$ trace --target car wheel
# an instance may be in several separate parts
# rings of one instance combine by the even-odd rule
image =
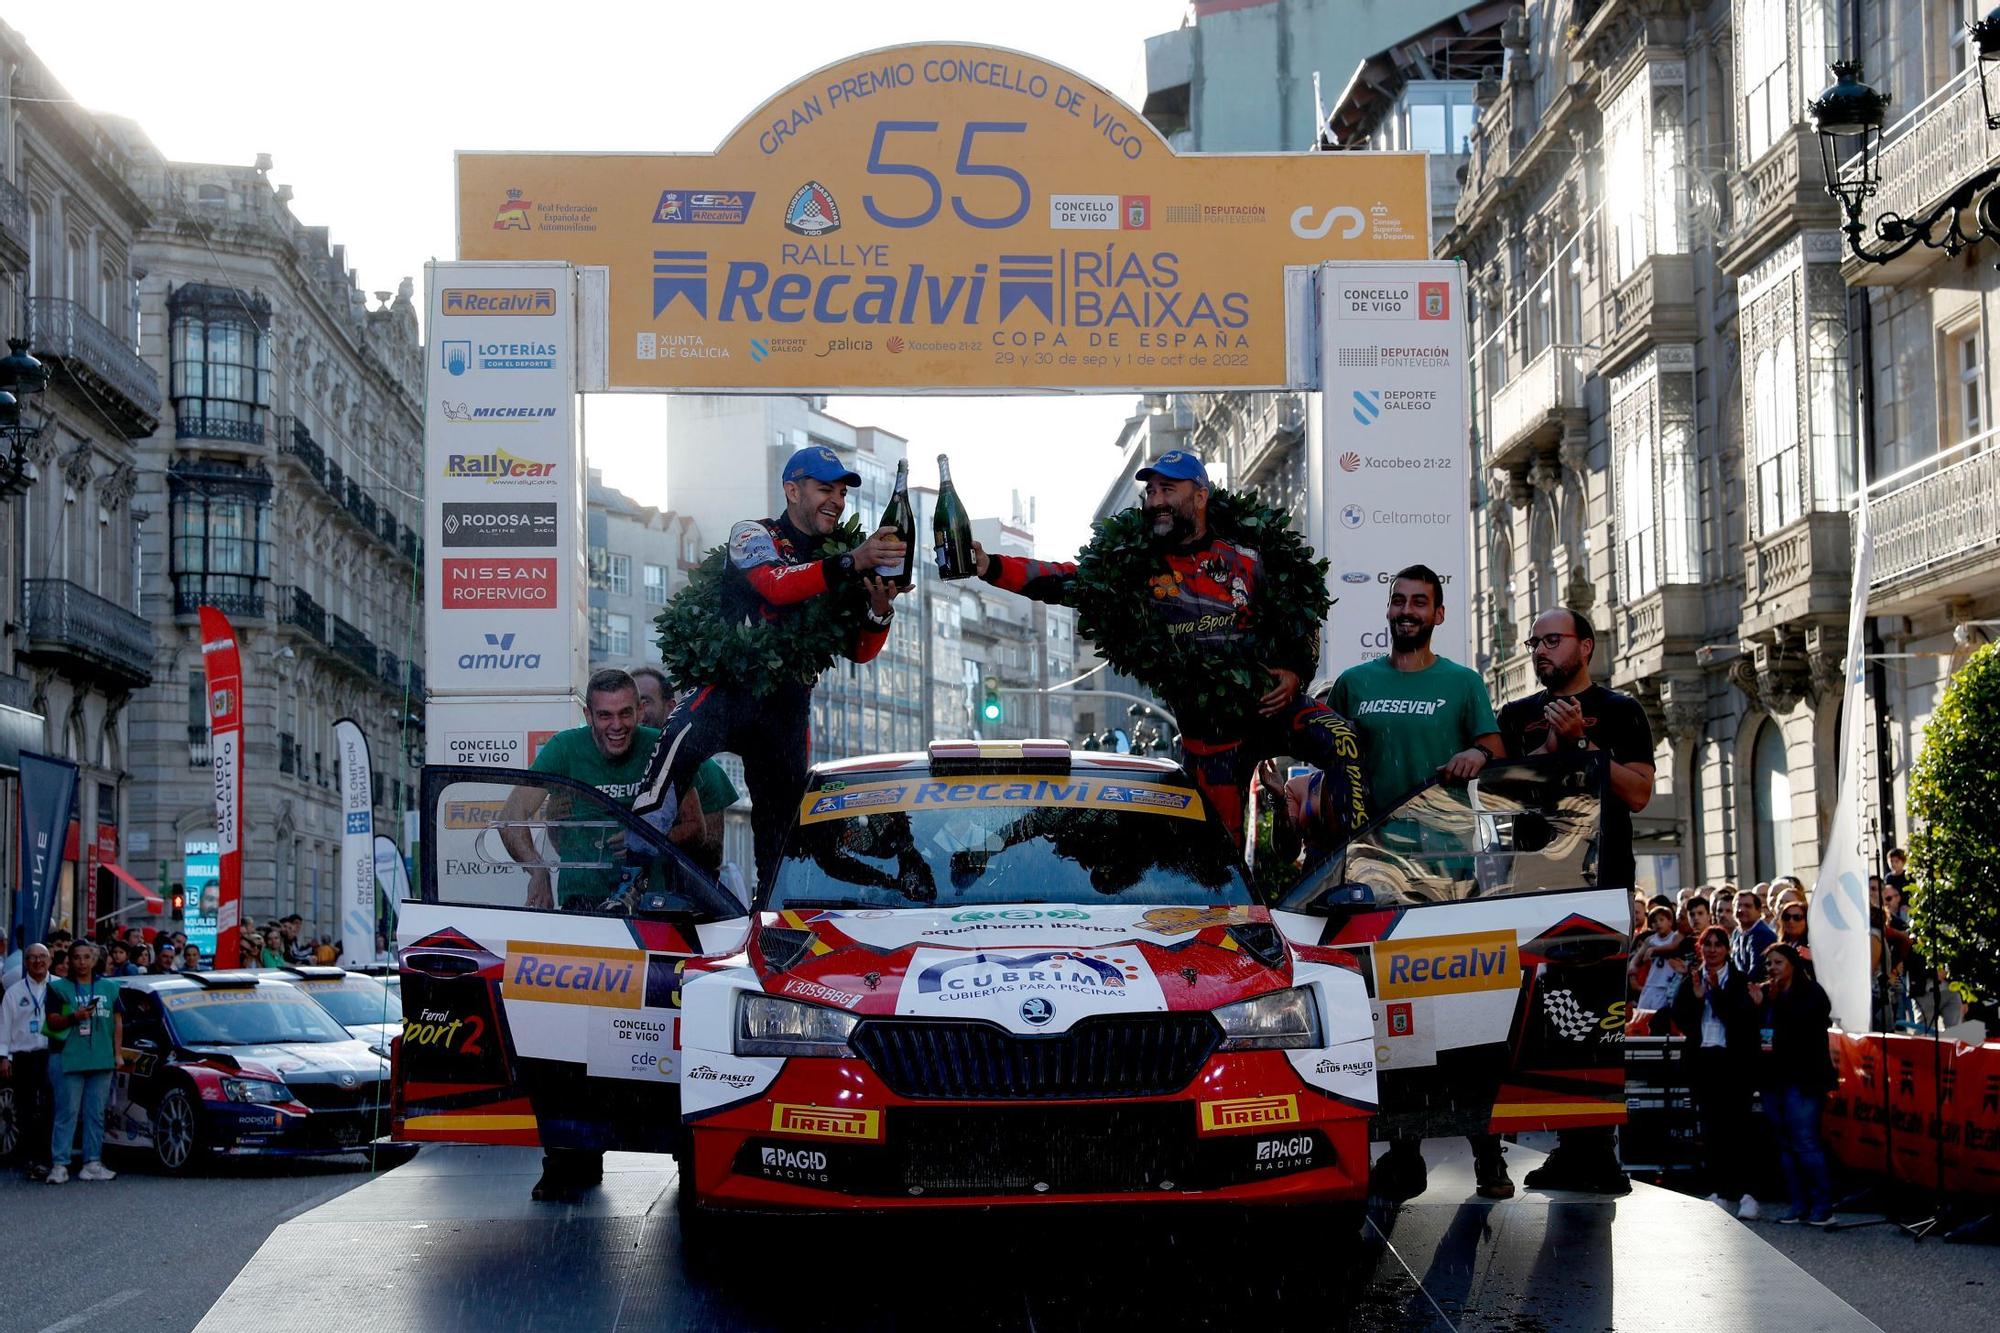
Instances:
[[[167,1174],[180,1174],[188,1171],[200,1155],[202,1140],[201,1112],[197,1101],[185,1087],[173,1087],[162,1095],[152,1111],[152,1147],[156,1163]]]
[[[0,1161],[10,1160],[19,1148],[20,1136],[14,1089],[11,1085],[0,1085]]]

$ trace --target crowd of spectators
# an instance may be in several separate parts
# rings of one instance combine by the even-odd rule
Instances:
[[[118,984],[123,978],[203,970],[216,964],[184,930],[149,930],[135,925],[104,929],[95,941],[58,928],[20,954],[21,975],[0,994],[0,1081],[13,1087],[24,1169],[29,1178],[62,1185],[71,1179],[106,1182],[116,1177],[101,1161],[105,1109],[122,1023]],[[311,937],[297,914],[242,929],[238,966],[255,968],[338,962],[342,944],[328,936]],[[70,1166],[80,1154],[81,1164],[72,1177]]]

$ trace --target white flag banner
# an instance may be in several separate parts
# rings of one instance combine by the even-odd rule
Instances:
[[[376,924],[375,855],[372,816],[372,774],[368,743],[357,723],[344,717],[335,723],[334,732],[339,762],[342,811],[339,890],[342,966],[357,966],[378,961],[375,944]]]
[[[1816,978],[1828,994],[1834,1019],[1845,1031],[1864,1032],[1872,1026],[1869,904],[1866,885],[1869,869],[1863,844],[1862,793],[1862,758],[1865,735],[1864,634],[1872,559],[1872,535],[1867,525],[1865,487],[1858,508],[1841,733],[1837,803],[1809,907],[1809,935]]]

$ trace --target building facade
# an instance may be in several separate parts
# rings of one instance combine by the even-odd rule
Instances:
[[[289,187],[272,185],[267,158],[250,167],[167,162],[133,125],[120,125],[150,221],[134,240],[141,353],[168,393],[161,429],[143,449],[136,503],[155,516],[139,543],[144,613],[160,643],[154,679],[131,709],[132,829],[150,850],[134,854],[178,882],[199,879],[212,862],[213,825],[204,683],[196,609],[207,604],[227,614],[239,638],[244,664],[245,918],[298,913],[320,932],[335,928],[340,815],[332,724],[351,717],[370,741],[376,828],[404,840],[422,751],[422,352],[410,280],[394,292],[363,293],[325,228],[304,225],[291,212]]]
[[[0,505],[0,593],[8,629],[0,653],[0,922],[10,928],[18,886],[18,753],[27,749],[77,763],[80,781],[53,914],[54,924],[80,933],[137,903],[100,866],[124,858],[146,871],[143,841],[134,839],[133,700],[157,675],[155,632],[140,612],[141,574],[136,556],[142,533],[158,532],[164,511],[138,497],[145,444],[163,417],[161,378],[137,352],[134,284],[145,264],[134,248],[150,217],[128,155],[100,120],[79,107],[13,30],[0,24],[0,274],[9,298],[0,304],[0,337],[22,340],[51,373],[46,390],[24,398],[22,420],[42,427],[26,450],[27,469]]]
[[[586,523],[589,546],[589,661],[592,668],[661,662],[654,621],[670,599],[679,591],[705,552],[701,530],[690,516],[642,504],[603,482],[600,470],[589,470]]]

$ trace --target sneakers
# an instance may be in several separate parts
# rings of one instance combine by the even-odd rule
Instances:
[[[1369,1191],[1379,1197],[1394,1201],[1406,1200],[1424,1192],[1427,1186],[1427,1167],[1420,1148],[1415,1143],[1403,1144],[1395,1144],[1372,1166]]]
[[[1776,1224],[1782,1226],[1798,1225],[1806,1221],[1805,1214],[1794,1210],[1777,1219]]]
[[[1727,1202],[1717,1193],[1711,1193],[1706,1199],[1706,1201],[1726,1209],[1728,1206]]]
[[[1735,1214],[1739,1220],[1748,1221],[1758,1220],[1760,1213],[1759,1205],[1753,1195],[1746,1193],[1741,1197]]]
[[[1475,1159],[1475,1170],[1476,1192],[1479,1197],[1496,1200],[1513,1197],[1516,1191],[1508,1172],[1503,1158],[1496,1154],[1490,1157]]]
[[[99,1161],[86,1162],[77,1175],[78,1180],[95,1181],[110,1181],[116,1178],[116,1174],[103,1166]]]
[[[45,1178],[45,1183],[55,1185],[67,1183],[69,1179],[69,1173],[66,1165],[55,1165],[50,1170]]]
[[[1818,1216],[1807,1217],[1804,1221],[1806,1225],[1824,1229],[1834,1226],[1837,1221],[1831,1212]]]

